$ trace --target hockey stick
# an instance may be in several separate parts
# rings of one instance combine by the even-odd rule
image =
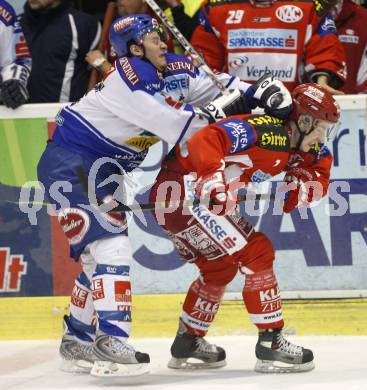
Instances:
[[[177,28],[168,18],[163,11],[155,1],[156,0],[145,0],[145,1],[156,15],[162,22],[182,46],[186,52],[188,52],[207,75],[224,95],[230,94],[226,87],[218,78],[211,69],[206,63],[204,59],[194,48],[190,43]]]
[[[104,53],[108,39],[109,29],[116,15],[116,2],[108,2],[102,26],[101,38],[99,43],[96,49]],[[93,68],[90,77],[88,84],[88,91],[94,88],[94,87],[98,81],[99,77],[97,70]]]
[[[186,200],[168,201],[160,201],[152,203],[140,204],[125,205],[120,203],[116,200],[119,204],[111,210],[108,210],[108,212],[117,212],[140,211],[147,211],[168,209],[184,207],[192,207],[200,205],[209,205],[204,203],[199,199],[192,200],[190,199],[184,199]],[[237,202],[253,201],[268,200],[272,200],[276,198],[276,195],[272,193],[264,194],[244,195],[238,196]],[[81,166],[78,172],[78,176],[81,184],[84,190],[88,194],[89,192],[88,183],[88,179],[84,170]],[[99,206],[103,205],[107,206],[105,202],[104,202],[95,195],[98,205]]]
[[[190,207],[202,205],[207,206],[207,203],[201,203],[199,199],[194,200],[189,200],[185,200],[175,201],[161,201],[153,203],[136,204],[128,205],[119,204],[114,208],[107,212],[118,212],[141,211],[147,211],[168,209],[184,207]],[[246,195],[239,196],[237,202],[239,203],[249,201],[274,200],[277,196],[273,193],[266,194],[262,194]],[[35,205],[45,207],[53,205],[54,204],[46,202],[24,201],[17,201],[5,200],[5,203],[11,204],[24,205]],[[98,206],[105,205],[107,204],[103,202],[97,198]]]

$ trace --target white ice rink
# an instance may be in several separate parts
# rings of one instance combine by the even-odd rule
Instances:
[[[141,351],[151,353],[151,374],[138,378],[105,380],[85,375],[73,375],[59,371],[58,341],[10,341],[0,342],[0,390],[39,389],[88,390],[105,388],[109,390],[117,389],[202,390],[226,389],[231,390],[302,390],[306,389],[319,390],[367,390],[367,337],[291,337],[287,338],[314,350],[316,369],[308,373],[288,374],[259,374],[252,371],[255,362],[254,349],[256,338],[248,336],[233,336],[229,337],[213,337],[208,339],[225,348],[227,352],[227,366],[222,369],[190,372],[177,371],[166,368],[166,364],[169,358],[170,339],[142,339],[132,340],[132,344]]]

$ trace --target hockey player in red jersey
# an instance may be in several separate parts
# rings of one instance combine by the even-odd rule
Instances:
[[[346,75],[344,50],[337,37],[334,21],[329,14],[324,17],[317,16],[312,2],[280,0],[241,0],[223,1],[211,0],[205,9],[203,8],[200,14],[201,25],[194,31],[191,41],[197,50],[203,54],[207,63],[214,69],[238,76],[243,81],[252,82],[268,72],[277,77],[291,90],[301,82],[315,82],[323,86],[333,94],[341,94],[338,90],[344,82]]]
[[[367,29],[364,27],[367,22],[367,9],[357,4],[351,0],[338,0],[337,4],[334,10],[335,14],[335,21],[340,42],[343,44],[346,55],[346,60],[348,72],[346,81],[341,90],[348,94],[367,93]]]
[[[297,207],[306,207],[313,201],[318,200],[327,193],[332,157],[324,142],[329,135],[337,130],[340,109],[331,94],[315,83],[298,85],[293,92],[293,109],[290,119],[285,122],[271,116],[249,114],[232,116],[203,128],[166,158],[151,193],[151,201],[186,199],[211,199],[208,207],[202,204],[173,210],[155,210],[154,216],[173,241],[181,258],[196,265],[200,271],[200,275],[191,285],[184,302],[177,335],[171,348],[172,359],[169,363],[170,368],[190,368],[194,364],[187,361],[192,357],[200,360],[199,367],[222,367],[225,363],[225,350],[207,342],[204,338],[218,310],[226,287],[239,271],[244,274],[243,301],[252,321],[260,332],[255,352],[258,359],[254,370],[262,372],[307,371],[314,367],[312,351],[293,344],[286,340],[282,334],[283,325],[282,306],[277,280],[273,270],[275,255],[271,241],[262,232],[256,232],[248,221],[236,212],[235,189],[268,179],[285,171],[284,185],[288,192],[283,208],[287,214]],[[175,192],[180,194],[175,199]]]

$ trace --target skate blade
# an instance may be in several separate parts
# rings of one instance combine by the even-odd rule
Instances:
[[[224,360],[216,362],[204,362],[198,359],[194,359],[189,361],[189,359],[193,359],[191,358],[176,358],[172,357],[167,366],[172,369],[182,369],[186,370],[205,369],[212,369],[224,367],[226,365],[226,361]]]
[[[93,363],[83,360],[65,360],[63,359],[59,367],[61,371],[70,373],[79,374],[89,374],[93,366]]]
[[[290,364],[278,361],[258,360],[255,365],[255,371],[263,373],[289,373],[304,372],[311,371],[315,367],[313,361],[307,363],[299,364]]]
[[[121,364],[113,362],[107,361],[95,361],[95,362],[90,372],[91,376],[102,377],[128,377],[144,375],[149,373],[149,363],[125,364]]]

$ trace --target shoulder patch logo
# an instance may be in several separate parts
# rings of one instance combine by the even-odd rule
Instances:
[[[303,13],[302,9],[297,6],[291,5],[283,5],[285,6],[280,6],[276,11],[276,17],[281,21],[287,23],[295,23],[299,21],[303,18]]]

